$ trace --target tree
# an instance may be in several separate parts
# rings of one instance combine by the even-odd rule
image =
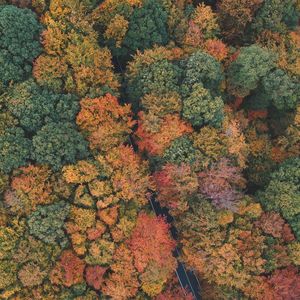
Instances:
[[[24,132],[21,128],[15,127],[11,127],[2,135],[0,135],[0,171],[6,174],[11,172],[15,168],[26,165],[28,159],[30,155],[32,145],[30,140],[26,138]]]
[[[19,120],[19,125],[28,132],[34,133],[49,122],[73,122],[79,110],[78,100],[76,96],[69,94],[56,94],[46,89],[43,89],[36,84],[32,79],[29,80],[14,86],[5,97],[5,101],[7,102],[8,109],[12,114],[15,117]]]
[[[232,210],[236,210],[236,203],[241,199],[243,195],[240,190],[245,187],[245,180],[242,176],[241,169],[237,167],[231,166],[229,161],[223,158],[216,164],[209,169],[198,174],[199,178],[199,184],[200,192],[204,195],[211,199],[214,205],[219,208],[223,208]]]
[[[291,158],[282,163],[277,170],[273,172],[270,176],[270,181],[265,190],[258,193],[258,198],[266,209],[266,210],[270,211],[272,210],[282,214],[284,218],[288,221],[294,231],[298,239],[299,237],[299,223],[300,205],[299,182],[300,158]]]
[[[219,97],[213,97],[209,90],[205,89],[201,84],[196,84],[192,86],[190,94],[183,100],[183,107],[182,114],[184,119],[188,121],[194,126],[210,125],[214,127],[220,127],[223,117],[223,107],[224,105],[222,99]]]
[[[196,161],[197,158],[197,154],[195,149],[193,146],[192,142],[189,138],[188,136],[184,135],[172,141],[171,145],[164,151],[163,158],[166,162],[180,165],[184,163],[185,164],[193,165]]]
[[[192,171],[190,166],[183,164],[179,166],[177,165],[167,164],[162,167],[161,171],[156,171],[153,175],[153,179],[156,185],[156,189],[158,193],[157,198],[162,206],[167,207],[172,215],[179,215],[188,209],[188,204],[189,200],[193,195],[197,193],[198,189],[198,182],[197,175]]]
[[[252,24],[251,25],[251,29],[257,34],[261,33],[264,30],[270,30],[276,32],[284,32],[288,29],[294,29],[297,25],[299,16],[299,12],[296,7],[296,1],[292,0],[289,0],[283,3],[282,1],[278,0],[267,0],[263,2],[260,8],[257,12]]]
[[[85,280],[83,276],[85,265],[84,261],[79,258],[70,250],[65,250],[61,255],[59,260],[51,272],[50,277],[51,282],[58,285],[61,284],[67,287],[77,284],[81,283]]]
[[[124,46],[129,49],[129,53],[133,53],[137,50],[144,50],[151,47],[155,45],[166,45],[169,39],[168,35],[167,26],[168,16],[166,11],[159,1],[155,0],[144,0],[141,8],[136,8],[133,12],[129,20],[129,27],[123,42]]]
[[[33,146],[32,158],[36,160],[39,164],[49,164],[53,170],[57,170],[61,168],[64,164],[73,163],[77,162],[75,161],[83,158],[88,155],[87,147],[87,143],[82,136],[71,123],[53,123],[51,122],[41,128],[33,138],[32,142]]]
[[[39,36],[41,29],[41,25],[39,24],[35,15],[32,11],[26,8],[22,9],[12,5],[2,5],[0,8],[0,33],[1,37],[0,42],[0,78],[1,84],[6,85],[11,81],[15,81],[15,82],[23,80],[31,73],[32,67],[32,60],[40,54],[41,50],[39,40]]]
[[[271,105],[277,109],[281,111],[286,111],[291,110],[296,108],[297,102],[299,98],[300,92],[300,85],[283,71],[282,69],[277,69],[265,76],[262,80],[261,84],[261,88],[258,88],[258,92],[253,96],[258,98],[253,101],[259,101],[258,106],[260,108],[265,108],[264,105],[267,107]]]
[[[104,151],[108,151],[110,149],[123,143],[131,132],[135,122],[132,118],[131,110],[131,106],[127,104],[123,106],[119,105],[117,98],[109,94],[101,98],[90,99],[88,98],[84,99],[80,102],[81,106],[81,110],[77,116],[76,123],[87,136],[90,143],[90,148]]]
[[[97,42],[97,35],[93,28],[94,23],[94,19],[92,15],[88,14],[88,7],[79,1],[59,0],[61,1],[51,1],[49,11],[44,14],[43,19],[46,29],[42,34],[45,53],[39,56],[35,62],[33,72],[34,76],[39,84],[49,87],[58,92],[65,91],[83,96],[97,97],[109,92],[116,92],[119,86],[117,79],[112,69],[111,56],[110,51],[106,48],[100,48]]]
[[[148,130],[147,126],[152,124],[147,119],[148,116],[141,112],[139,115],[140,119],[138,122],[138,128],[135,134],[138,138],[137,143],[141,152],[145,150],[151,155],[162,155],[165,149],[169,147],[172,141],[182,136],[187,133],[191,133],[192,129],[187,123],[181,120],[178,114],[166,115],[161,121],[157,130],[153,131],[150,127]]]
[[[186,61],[184,67],[184,81],[183,79],[184,88],[182,93],[190,92],[190,91],[195,84],[203,84],[203,87],[209,90],[214,96],[219,93],[222,80],[223,82],[224,76],[222,70],[221,65],[215,58],[208,54],[202,51],[197,51],[190,56]]]
[[[85,270],[86,274],[86,282],[95,289],[99,291],[102,287],[104,280],[104,278],[103,277],[107,269],[100,266],[87,266]]]
[[[11,185],[11,190],[8,190],[5,194],[5,203],[11,212],[15,213],[19,215],[28,214],[36,209],[37,205],[49,204],[55,200],[53,183],[51,178],[52,174],[48,167],[40,166],[36,166],[30,165],[27,167],[22,167],[16,170],[12,178]]]
[[[239,0],[235,1],[227,0],[223,0],[218,3],[218,7],[220,11],[220,22],[222,30],[222,35],[226,37],[230,41],[236,42],[245,38],[246,37],[242,35],[245,33],[246,27],[252,21],[255,16],[256,12],[262,4],[264,0]]]
[[[54,204],[42,206],[38,206],[38,208],[28,216],[28,225],[30,234],[40,239],[46,243],[51,244],[58,244],[62,247],[66,247],[68,243],[65,233],[63,229],[65,220],[69,213],[69,206],[65,201],[61,201]]]
[[[114,254],[114,262],[111,266],[112,273],[108,277],[105,281],[104,286],[102,290],[104,294],[116,299],[124,300],[135,296],[139,288],[138,275],[133,263],[133,257],[131,252],[125,244],[121,244]]]
[[[150,64],[145,66],[138,71],[138,73],[131,77],[129,77],[127,88],[127,93],[130,98],[134,103],[136,109],[137,102],[141,98],[147,94],[153,94],[159,96],[165,95],[171,92],[178,92],[178,84],[180,76],[180,68],[175,65],[171,62],[166,59],[156,61]]]
[[[275,63],[274,55],[270,52],[256,45],[252,45],[250,46],[241,48],[239,53],[237,59],[232,62],[229,67],[227,72],[228,88],[229,92],[233,95],[243,97],[248,96],[251,92],[257,88],[262,78],[266,76],[270,70],[274,68],[274,61]]]
[[[134,264],[137,270],[141,273],[142,289],[150,296],[158,295],[162,290],[164,283],[170,278],[176,267],[176,261],[172,254],[175,244],[168,234],[168,225],[162,218],[150,216],[145,213],[141,212],[138,217],[136,226],[132,233],[131,237],[128,243],[129,247],[132,252],[134,259]]]

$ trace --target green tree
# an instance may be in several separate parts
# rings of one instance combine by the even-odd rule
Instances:
[[[270,105],[275,107],[281,111],[295,109],[300,95],[300,85],[298,81],[294,80],[287,74],[281,69],[276,69],[268,74],[262,79],[261,86],[258,90],[253,97],[253,101],[260,101],[257,104],[259,108],[265,108]]]
[[[155,45],[166,45],[169,39],[168,34],[167,21],[168,23],[168,15],[166,11],[162,5],[156,0],[145,0],[142,7],[135,9],[130,18],[129,23],[129,27],[127,32],[123,43],[125,47],[127,47],[131,53],[137,50],[143,50],[151,47]]]
[[[46,89],[40,87],[31,79],[15,86],[8,94],[5,98],[6,98],[8,109],[19,121],[19,125],[25,130],[31,132],[35,132],[47,123],[51,121],[56,122],[70,122],[75,121],[76,114],[79,110],[79,105],[77,97],[70,94],[56,94]]]
[[[167,59],[155,62],[146,67],[142,68],[134,78],[129,78],[127,90],[128,95],[130,100],[135,102],[139,101],[141,97],[147,94],[152,94],[160,96],[174,92],[178,91],[178,84],[180,77],[181,69],[169,61]]]
[[[270,176],[270,181],[265,190],[258,193],[258,197],[261,202],[266,209],[266,210],[270,211],[272,210],[281,213],[283,217],[287,219],[298,238],[300,237],[300,176],[300,158],[291,158],[282,163],[277,170],[273,172]]]
[[[66,237],[65,233],[63,229],[65,220],[69,213],[69,206],[65,201],[61,201],[54,204],[50,205],[39,206],[36,211],[30,214],[28,218],[28,222],[29,230],[30,234],[36,237],[44,242],[48,244],[58,244],[63,247],[67,246],[68,241]]]
[[[191,93],[183,101],[183,109],[182,114],[184,119],[188,121],[194,126],[210,125],[214,127],[220,127],[222,123],[223,117],[223,111],[224,105],[221,97],[213,97],[209,90],[205,89],[201,84],[195,84],[192,88]]]
[[[180,165],[180,164],[185,163],[192,165],[195,162],[196,158],[196,152],[192,142],[187,136],[183,136],[174,140],[170,146],[170,147],[165,150],[163,157],[164,160],[168,162],[173,163]]]
[[[41,29],[41,25],[39,24],[35,15],[32,11],[26,8],[22,9],[12,5],[4,5],[0,7],[0,82],[5,85],[12,81],[21,81],[31,72],[33,59],[39,55],[41,51],[41,47],[39,41],[39,36]]]
[[[33,138],[33,147],[32,158],[36,160],[39,164],[49,164],[54,170],[58,170],[65,164],[71,164],[76,162],[76,160],[84,158],[88,153],[87,147],[88,143],[84,139],[81,134],[77,131],[75,126],[70,123],[64,123],[60,122],[56,123],[51,122],[46,125],[40,130],[37,133]]]
[[[276,32],[283,32],[289,29],[293,29],[297,26],[299,17],[299,12],[296,6],[297,0],[288,0],[284,1],[278,0],[265,0],[264,2],[258,11],[253,21],[251,28],[254,32],[258,34],[265,30],[270,30]]]
[[[206,53],[201,51],[197,51],[188,58],[187,61],[183,62],[184,70],[184,80],[183,82],[186,87],[192,88],[194,84],[198,84],[202,83],[205,88],[210,90],[214,94],[218,94],[220,90],[221,82],[223,81],[224,77],[222,70],[221,65],[217,60],[210,55]],[[184,94],[186,89],[183,89]]]
[[[267,75],[269,71],[275,67],[275,55],[271,52],[260,47],[256,45],[252,45],[250,46],[241,48],[240,52],[237,59],[231,63],[228,69],[227,75],[228,85],[228,89],[230,93],[236,96],[244,97],[249,95],[251,91],[255,90],[257,88],[260,81],[263,78]]]
[[[3,135],[0,135],[0,171],[4,173],[9,173],[14,169],[19,167],[25,165],[30,156],[31,148],[31,141],[25,137],[24,132],[21,128],[16,127],[12,127],[7,130]]]

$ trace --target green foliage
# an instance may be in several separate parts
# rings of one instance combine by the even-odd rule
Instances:
[[[17,85],[5,96],[9,110],[19,121],[19,125],[25,130],[31,132],[35,132],[48,122],[70,122],[75,121],[76,114],[79,110],[79,105],[77,97],[69,94],[55,94],[47,89],[43,89],[36,84],[32,79],[29,80]]]
[[[259,33],[265,30],[270,30],[276,32],[276,31],[281,32],[287,30],[287,27],[293,29],[297,26],[299,17],[299,13],[296,6],[296,0],[287,0],[283,1],[279,0],[265,0],[260,9],[259,9],[253,22],[251,25],[251,29],[255,31],[253,32]]]
[[[197,51],[188,58],[184,65],[185,72],[184,75],[184,80],[183,82],[186,87],[192,88],[196,84],[203,84],[204,88],[208,89],[214,94],[218,94],[220,90],[221,82],[223,81],[224,77],[222,70],[221,65],[217,60],[210,55],[206,53],[201,51]]]
[[[143,50],[151,47],[155,45],[166,45],[169,39],[168,34],[167,25],[168,17],[167,13],[162,5],[156,0],[145,0],[142,7],[135,9],[129,20],[129,27],[123,43],[125,47],[129,49],[129,52],[134,52],[137,50]]]
[[[269,51],[260,47],[256,45],[252,45],[250,46],[241,48],[240,52],[237,59],[230,64],[227,74],[228,82],[228,88],[230,93],[236,96],[244,97],[250,94],[250,92],[256,89],[261,79],[265,77],[268,73],[274,66],[275,59],[275,55]]]
[[[9,173],[14,169],[19,167],[25,165],[30,155],[31,151],[31,141],[25,137],[24,132],[21,128],[13,127],[6,131],[3,135],[0,135],[0,171],[4,173]]]
[[[187,136],[183,136],[174,140],[169,148],[166,149],[163,156],[163,159],[168,162],[173,163],[180,165],[182,163],[192,164],[195,162],[196,158],[196,152],[192,142]]]
[[[280,69],[276,69],[268,74],[262,79],[261,88],[255,96],[259,99],[258,101],[262,102],[267,101],[269,105],[274,105],[277,109],[282,111],[287,110],[295,109],[300,95],[300,84],[295,80],[289,77],[290,76]]]
[[[30,10],[26,8],[24,10],[11,5],[5,5],[0,7],[0,82],[5,85],[12,81],[21,81],[30,73],[32,68],[31,64],[34,58],[38,56],[41,51],[39,40],[39,35],[41,28],[34,13]]]
[[[61,123],[63,122],[53,123],[51,122],[46,125],[40,130],[37,133],[33,138],[32,142],[33,146],[32,158],[36,160],[39,164],[48,164],[55,170],[60,169],[63,165],[75,163],[77,159],[78,160],[83,158],[87,156],[88,152],[87,147],[87,143],[82,136],[71,123]]]
[[[176,66],[167,60],[162,60],[153,63],[146,67],[140,70],[135,78],[130,78],[128,84],[127,92],[130,100],[135,102],[140,100],[141,97],[147,94],[162,95],[172,92],[178,91],[178,83],[180,76],[180,68]]]
[[[268,211],[273,210],[282,214],[284,218],[291,222],[291,226],[299,235],[299,225],[300,217],[299,219],[300,209],[300,158],[293,158],[288,160],[281,164],[279,168],[271,174],[269,183],[264,192],[258,192],[259,199],[263,205]]]
[[[29,230],[30,234],[31,234],[44,242],[48,244],[58,244],[62,247],[67,246],[68,241],[66,237],[63,229],[65,220],[69,213],[69,205],[63,201],[59,202],[51,205],[39,206],[36,211],[30,214],[28,218],[28,222]]]
[[[219,97],[213,97],[209,90],[205,89],[201,84],[196,84],[192,86],[192,90],[188,97],[183,100],[183,118],[188,121],[194,126],[199,127],[197,126],[209,125],[215,127],[220,127],[223,119],[223,111],[224,105],[222,99]]]

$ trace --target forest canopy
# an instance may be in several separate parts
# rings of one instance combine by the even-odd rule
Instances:
[[[95,300],[100,299],[127,300],[190,300],[194,299],[213,300],[300,300],[300,0],[218,0],[202,1],[178,0],[0,0],[0,298],[8,300]],[[182,286],[178,266],[191,270],[198,280],[197,289]]]

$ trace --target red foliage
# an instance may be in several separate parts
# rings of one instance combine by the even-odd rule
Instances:
[[[84,280],[83,274],[85,266],[85,262],[79,258],[74,254],[72,250],[65,250],[61,255],[60,259],[50,274],[50,279],[53,284],[62,284],[68,287],[77,284],[82,283]]]
[[[184,211],[188,209],[187,197],[196,192],[198,188],[198,184],[196,174],[193,173],[189,165],[183,165],[179,166],[170,164],[166,164],[168,165],[163,166],[162,170],[158,171],[153,174],[153,178],[156,185],[157,190],[159,193],[157,199],[160,201],[161,205],[170,208],[171,212],[176,214]]]
[[[99,266],[88,266],[86,269],[86,282],[95,289],[99,291],[101,287],[104,280],[103,277],[106,271],[106,268]]]
[[[265,119],[268,115],[268,111],[262,110],[251,110],[253,111],[249,111],[248,115],[248,119],[251,121],[256,119],[261,118]]]

